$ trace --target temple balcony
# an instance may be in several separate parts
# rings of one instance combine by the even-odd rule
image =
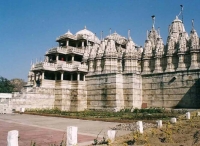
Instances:
[[[40,70],[47,70],[56,71],[56,69],[57,65],[53,63],[43,62],[35,64],[32,68],[33,71]]]
[[[63,47],[57,47],[53,48],[46,52],[46,56],[48,54],[60,53],[61,54],[76,54],[83,55],[84,51],[84,49],[82,47],[78,48],[70,46],[65,46]]]
[[[68,64],[69,63],[65,64],[57,64],[45,62],[41,62],[43,63],[39,63],[35,64],[32,68],[32,71],[41,70],[59,71],[60,70],[72,72],[76,71],[87,72],[88,72],[88,66],[84,64],[80,64],[80,62],[79,62],[76,64],[70,64],[72,63]]]
[[[77,65],[73,64],[60,64],[58,65],[57,66],[57,70],[61,70],[70,72],[79,71],[84,72],[88,72],[88,66],[84,64],[75,64]]]

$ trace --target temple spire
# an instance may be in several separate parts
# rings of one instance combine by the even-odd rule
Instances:
[[[110,36],[111,34],[111,27],[110,29]]]
[[[155,22],[155,15],[150,16],[152,17],[152,24],[153,22],[152,28],[154,28]]]

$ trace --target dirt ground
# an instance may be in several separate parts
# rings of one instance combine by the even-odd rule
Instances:
[[[199,117],[197,113],[199,111],[195,111],[191,113],[191,119],[189,120],[186,119],[185,115],[181,116],[177,119],[177,123],[173,124],[172,125],[169,121],[165,121],[166,123],[167,124],[163,124],[163,127],[159,129],[160,128],[152,128],[145,130],[143,134],[140,134],[136,132],[131,133],[131,134],[116,138],[115,142],[110,145],[115,146],[128,146],[134,145],[155,146],[162,146],[160,145],[167,146],[200,146],[200,115]]]

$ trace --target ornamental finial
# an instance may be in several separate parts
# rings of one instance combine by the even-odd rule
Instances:
[[[110,36],[111,34],[111,27],[110,29]]]
[[[101,40],[103,40],[103,31],[101,31]]]
[[[194,30],[194,19],[192,19],[192,30]]]
[[[128,31],[128,39],[129,41],[131,37],[130,36],[130,28]]]
[[[155,22],[155,15],[150,16],[152,17],[153,25],[152,27],[154,28]]]
[[[84,29],[87,29],[85,24]]]
[[[158,35],[160,38],[160,27],[158,27]]]
[[[177,17],[180,17],[178,16],[182,15],[182,24],[183,22],[183,5],[180,5],[181,9]]]

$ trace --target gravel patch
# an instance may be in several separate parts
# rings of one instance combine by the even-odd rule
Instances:
[[[114,126],[116,127],[110,128],[113,130],[118,130],[133,131],[137,131],[137,127],[136,122],[132,123],[124,123]],[[157,127],[157,124],[147,123],[143,122],[143,128],[144,130],[150,128]]]

